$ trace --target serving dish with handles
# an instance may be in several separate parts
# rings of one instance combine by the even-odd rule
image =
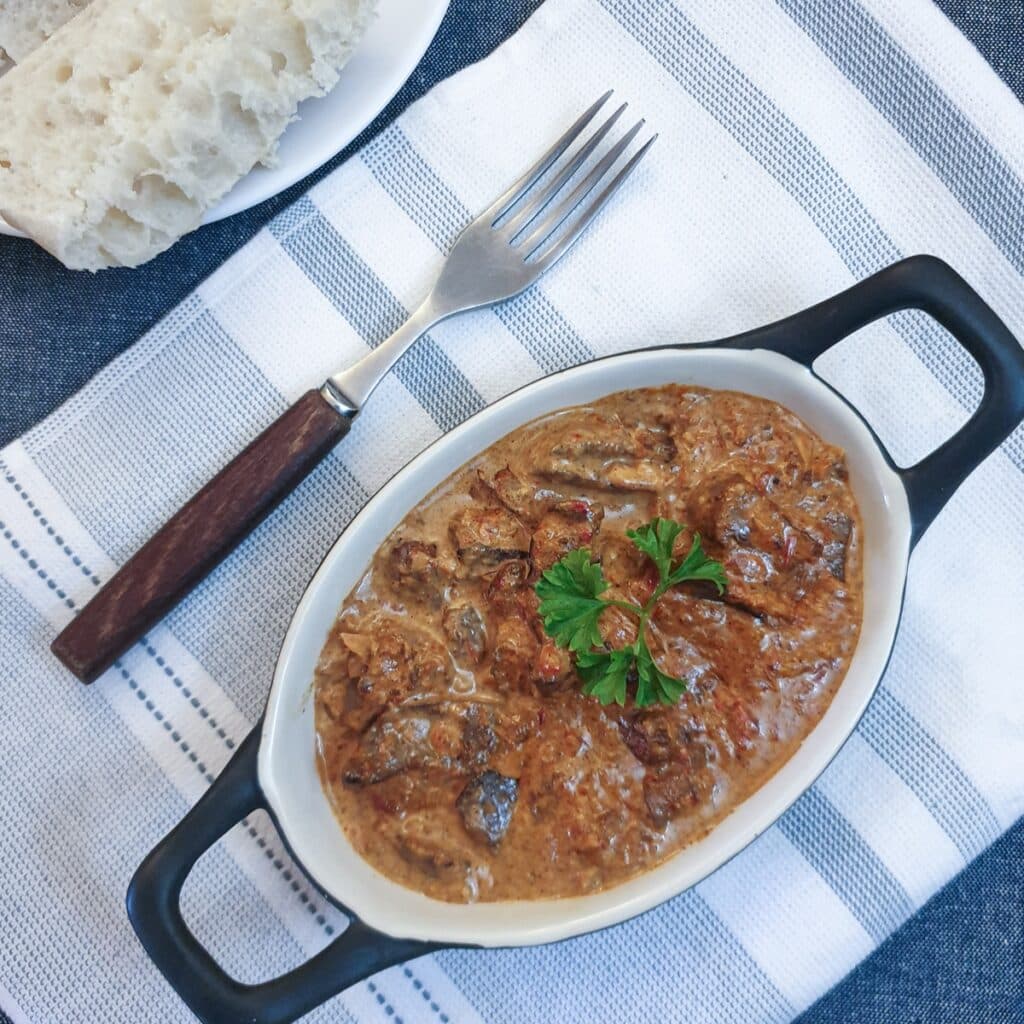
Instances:
[[[983,300],[947,265],[933,257],[919,256],[900,261],[822,303],[773,324],[722,341],[642,350],[607,357],[543,378],[505,397],[438,440],[392,478],[357,515],[325,558],[303,596],[284,640],[265,714],[208,792],[141,865],[128,890],[128,915],[147,952],[181,997],[205,1024],[242,1021],[287,1024],[350,985],[390,965],[447,946],[493,947],[548,943],[607,927],[650,909],[700,881],[766,830],[815,781],[853,731],[885,671],[897,631],[910,553],[964,478],[1024,419],[1024,350]],[[462,464],[504,435],[541,415],[622,390],[671,383],[738,390],[769,398],[789,408],[826,440],[843,448],[864,523],[865,605],[861,637],[849,670],[826,714],[787,763],[706,837],[638,877],[605,891],[574,898],[461,905],[442,902],[398,885],[379,873],[355,852],[335,818],[316,771],[311,681],[322,646],[342,600],[365,569],[368,559],[408,510]],[[198,858],[241,818],[260,808],[269,812],[290,852],[320,890],[350,917],[349,927],[319,954],[284,976],[249,986],[230,978],[188,930],[179,907],[181,887]],[[953,334],[978,362],[986,386],[978,409],[954,435],[914,466],[898,469],[858,411],[814,372],[813,362],[841,339],[881,317],[912,307],[926,311]]]

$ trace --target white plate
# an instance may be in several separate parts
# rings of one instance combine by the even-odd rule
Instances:
[[[209,224],[249,208],[281,192],[323,165],[357,136],[397,93],[419,62],[438,29],[451,0],[380,0],[378,14],[330,93],[323,98],[306,101],[299,108],[300,119],[289,126],[280,143],[278,164],[273,168],[257,167],[241,180],[202,220]],[[19,236],[23,234],[0,221],[0,234]]]

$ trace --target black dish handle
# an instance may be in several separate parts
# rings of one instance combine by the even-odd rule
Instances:
[[[249,813],[268,806],[258,783],[257,766],[260,726],[255,727],[245,740],[224,770],[187,816],[149,855],[132,878],[127,895],[128,916],[144,948],[175,991],[204,1024],[289,1024],[347,987],[383,969],[441,947],[435,944],[391,938],[371,929],[349,913],[350,926],[327,947],[294,970],[269,981],[253,985],[242,984],[228,975],[188,929],[180,910],[181,887],[200,856]]]
[[[897,262],[835,296],[788,318],[717,344],[743,349],[768,348],[810,367],[819,356],[848,335],[878,319],[906,309],[920,309],[939,321],[976,360],[984,376],[984,392],[977,410],[956,433],[917,464],[904,469],[896,468],[906,488],[911,513],[913,546],[970,473],[1009,436],[1024,418],[1024,350],[996,314],[957,272],[935,256],[917,255]]]

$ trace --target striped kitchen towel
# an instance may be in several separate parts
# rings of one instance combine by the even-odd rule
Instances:
[[[502,50],[436,89],[355,157],[278,218],[135,346],[49,419],[3,452],[0,476],[0,774],[0,1004],[16,1023],[165,1024],[188,1016],[136,943],[122,908],[127,883],[139,860],[201,794],[261,712],[281,637],[311,571],[368,495],[433,438],[530,378],[621,348],[724,336],[792,312],[907,254],[926,250],[949,260],[1024,337],[1024,111],[974,51],[926,0],[550,0]],[[856,733],[818,783],[766,835],[695,889],[621,927],[549,948],[443,952],[379,974],[312,1014],[315,1021],[494,1022],[787,1021],[826,990],[1024,812],[1024,706],[1018,696],[1024,653],[1024,432],[1019,432],[967,482],[919,546],[911,566],[903,627],[884,683]],[[94,687],[81,687],[48,654],[48,642],[121,562],[210,474],[304,390],[387,335],[421,296],[459,228],[585,106],[611,84],[662,134],[639,172],[568,259],[519,300],[439,326],[377,394],[349,437],[269,522]],[[324,945],[342,923],[292,864],[266,819],[254,818],[203,859],[185,891],[186,918],[232,972],[249,982],[289,967]],[[928,317],[908,312],[864,331],[828,354],[822,371],[867,414],[900,463],[914,462],[962,422],[981,394],[978,369]]]

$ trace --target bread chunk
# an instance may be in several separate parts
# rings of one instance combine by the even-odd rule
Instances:
[[[0,216],[28,234],[70,268],[95,270],[113,266],[135,266],[153,257],[198,225],[204,213],[256,164],[273,157],[278,140],[302,100],[331,89],[366,25],[377,0],[96,0],[0,80]]]
[[[88,4],[90,0],[0,0],[0,46],[12,62],[21,62],[59,28],[76,15]]]

